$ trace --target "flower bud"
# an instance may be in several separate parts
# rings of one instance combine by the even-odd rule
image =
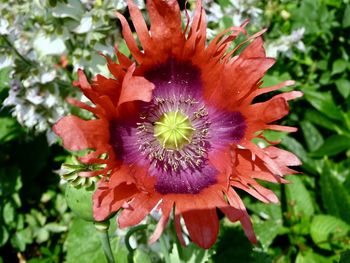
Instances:
[[[67,183],[65,190],[65,196],[67,203],[67,204],[74,214],[80,218],[85,220],[88,221],[94,221],[93,214],[93,207],[92,196],[94,192],[95,188],[95,186],[89,187],[79,186],[81,187],[74,187],[71,183]]]

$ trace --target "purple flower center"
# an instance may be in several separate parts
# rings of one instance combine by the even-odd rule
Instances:
[[[122,159],[126,163],[149,167],[149,174],[157,178],[155,187],[156,191],[162,194],[196,194],[205,188],[217,182],[218,172],[207,159],[209,155],[231,143],[238,143],[243,136],[246,126],[243,116],[238,112],[227,112],[208,106],[202,96],[202,85],[199,70],[190,63],[171,61],[161,65],[146,73],[145,77],[155,85],[152,101],[141,106],[139,119],[128,123],[112,122],[110,126],[111,143],[118,158]]]

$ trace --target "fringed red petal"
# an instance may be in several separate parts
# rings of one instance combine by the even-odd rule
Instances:
[[[132,64],[133,62],[126,56],[118,50],[118,46],[116,45],[115,44],[114,49],[116,54],[120,65],[124,71],[125,70],[128,69]]]
[[[157,47],[152,51],[154,55],[146,61],[146,64],[154,64],[164,62],[168,58],[172,56],[176,56],[181,53],[185,40],[181,30],[182,26],[181,16],[179,7],[177,1],[175,0],[164,1],[160,0],[155,0],[153,1],[147,1],[146,5],[149,13],[150,22],[151,22],[150,32],[153,40],[153,45]],[[146,52],[151,52],[151,50],[146,50]]]
[[[61,119],[54,125],[53,130],[58,136],[62,138],[63,143],[64,147],[72,151],[77,151],[89,149],[105,149],[109,144],[108,123],[104,120],[100,119],[96,120],[90,120],[86,121],[79,118],[75,116],[68,116]]]
[[[102,95],[102,94],[108,96],[115,106],[117,101],[120,96],[121,88],[121,82],[118,80],[107,78],[101,75],[97,75],[95,80],[92,86],[95,91]]]
[[[101,54],[106,60],[107,62],[107,66],[111,74],[118,80],[119,80],[119,84],[121,82],[125,75],[125,73],[124,68],[120,65],[116,63],[109,57],[105,55]]]
[[[242,201],[236,192],[232,189],[230,189],[226,194],[228,200],[231,206],[238,210],[242,211],[242,215],[239,219],[242,225],[244,231],[249,240],[253,243],[257,243],[257,240],[254,232],[252,223],[247,212],[245,207]]]
[[[267,152],[269,156],[277,162],[282,164],[286,166],[299,166],[302,164],[298,157],[292,153],[288,151],[281,149],[272,146],[265,148],[266,153]]]
[[[241,57],[246,58],[258,58],[258,57],[262,58],[266,57],[265,48],[264,50],[263,44],[263,40],[261,36],[258,36],[246,47],[240,55]]]
[[[118,102],[118,106],[126,102],[129,102],[137,100],[148,102],[151,101],[152,97],[152,92],[155,87],[154,84],[145,79],[144,77],[134,76],[133,75],[136,67],[134,63],[128,70],[123,82],[121,94]]]
[[[72,105],[91,112],[92,113],[97,116],[99,116],[103,115],[103,113],[98,107],[94,107],[90,106],[87,104],[77,100],[73,98],[67,98],[66,101]]]
[[[140,51],[134,38],[132,34],[132,32],[129,26],[127,21],[124,17],[124,16],[118,13],[117,12],[117,17],[118,17],[121,23],[122,27],[122,33],[125,41],[134,59],[139,63],[141,63],[144,57],[144,54]]]
[[[132,0],[128,0],[129,11],[139,42],[135,40],[127,20],[121,14],[117,14],[122,26],[122,33],[135,63],[115,48],[118,64],[105,55],[109,71],[114,75],[112,79],[97,75],[91,85],[82,70],[78,70],[78,79],[75,83],[91,101],[95,107],[70,99],[72,104],[92,112],[99,119],[87,121],[71,116],[62,119],[53,127],[56,134],[61,137],[66,148],[74,151],[88,149],[96,150],[79,159],[85,164],[101,164],[101,170],[83,172],[81,176],[90,176],[103,175],[93,196],[94,206],[94,216],[96,220],[104,220],[120,209],[124,209],[118,216],[119,227],[123,228],[138,224],[154,209],[160,210],[162,215],[153,234],[150,239],[150,243],[155,242],[160,236],[168,223],[173,207],[175,207],[174,224],[181,244],[185,245],[180,219],[183,218],[192,241],[203,248],[209,248],[216,240],[219,229],[218,208],[232,221],[240,221],[247,236],[252,243],[257,242],[249,216],[243,203],[233,187],[242,189],[265,203],[275,203],[279,201],[272,191],[261,186],[255,179],[276,183],[287,183],[282,177],[288,173],[297,173],[288,166],[300,165],[299,159],[290,153],[272,146],[263,149],[251,142],[254,137],[264,139],[261,131],[267,129],[286,131],[295,131],[292,127],[280,126],[271,123],[284,117],[289,111],[288,101],[300,97],[303,93],[295,91],[280,94],[264,102],[251,104],[255,97],[295,83],[287,81],[272,87],[260,88],[264,74],[274,63],[274,59],[266,57],[261,35],[266,31],[265,29],[245,39],[230,51],[232,42],[240,34],[247,34],[244,28],[248,21],[237,27],[230,28],[217,36],[210,44],[206,46],[206,18],[201,0],[197,1],[192,23],[188,22],[183,32],[180,9],[177,0],[159,0],[147,1],[147,7],[151,24],[149,28],[141,12]],[[189,63],[199,70],[204,97],[207,104],[222,110],[239,112],[243,115],[245,127],[244,136],[238,144],[228,144],[225,149],[220,148],[209,152],[208,161],[218,171],[216,183],[205,188],[196,194],[159,194],[155,189],[156,176],[149,176],[147,165],[140,167],[117,159],[110,143],[109,121],[118,122],[138,112],[139,101],[150,102],[155,85],[143,77],[145,72],[170,60]],[[245,49],[239,54],[235,54],[245,45]],[[104,154],[108,154],[105,160],[100,156]]]
[[[200,247],[208,249],[215,243],[218,234],[219,228],[219,223],[217,213],[215,209],[197,210],[194,208],[193,210],[186,212],[182,214],[183,217],[192,242],[193,242],[200,246]]]
[[[153,42],[149,33],[147,26],[140,10],[134,3],[133,0],[129,0],[127,1],[131,19],[135,28],[137,35],[140,41],[146,56],[149,55],[148,52],[154,49]]]
[[[160,219],[157,224],[156,228],[149,240],[149,244],[152,244],[157,241],[163,232],[169,220],[171,211],[172,211],[173,206],[173,202],[170,201],[170,202],[163,201],[160,206],[161,206],[161,211],[162,215]]]
[[[93,211],[94,217],[96,221],[102,221],[109,217],[113,213],[119,210],[125,201],[127,201],[133,197],[139,191],[134,184],[129,184],[123,183],[119,185],[115,188],[110,188],[104,180],[98,183],[98,187],[94,194],[93,199]]]
[[[124,209],[121,213],[118,218],[118,223],[120,228],[123,228],[139,224],[150,212],[156,205],[159,201],[159,200],[158,196],[154,196],[141,193],[140,193],[128,204],[130,204],[130,208],[128,209]]]

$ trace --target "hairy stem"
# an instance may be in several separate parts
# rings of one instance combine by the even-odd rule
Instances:
[[[109,221],[104,221],[106,222],[95,222],[95,226],[98,231],[102,245],[102,247],[108,263],[115,263],[111,247],[109,237],[108,231],[109,227]]]

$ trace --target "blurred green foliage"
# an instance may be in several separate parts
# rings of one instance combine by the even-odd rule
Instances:
[[[185,262],[225,262],[296,263],[350,262],[350,49],[350,3],[346,0],[264,0],[256,5],[263,11],[261,23],[252,28],[269,27],[264,37],[267,43],[300,28],[305,28],[303,39],[305,51],[291,47],[291,56],[280,53],[275,66],[264,80],[264,86],[272,85],[287,79],[297,80],[296,88],[304,92],[304,98],[291,104],[291,114],[283,120],[283,124],[298,127],[299,131],[293,134],[266,132],[268,138],[282,140],[283,147],[297,154],[304,164],[299,171],[303,174],[288,177],[292,184],[285,185],[267,185],[279,195],[282,205],[268,205],[260,203],[241,193],[252,217],[259,244],[254,247],[248,242],[239,225],[228,224],[223,218],[218,241],[212,249],[205,251],[192,245],[182,249],[169,241],[174,239],[169,229],[167,243],[171,260],[176,263],[179,257]],[[96,232],[92,224],[73,217],[66,204],[59,182],[59,176],[54,172],[68,156],[58,145],[49,146],[44,136],[22,127],[11,115],[11,108],[1,108],[0,117],[0,262],[14,262],[26,260],[31,263],[56,262],[105,262]],[[38,16],[35,26],[48,33],[61,35],[67,49],[68,67],[63,69],[65,83],[74,78],[75,74],[72,70],[75,61],[80,61],[90,73],[94,73],[102,62],[95,51],[108,50],[107,46],[112,46],[115,40],[125,52],[125,44],[117,38],[108,39],[107,35],[117,36],[119,25],[107,26],[114,18],[109,17],[112,3],[103,5],[101,1],[87,1],[74,7],[75,1],[38,1],[51,12],[46,20]],[[147,246],[147,239],[143,233],[153,230],[151,225],[148,230],[134,234],[139,246],[132,257],[135,262],[159,262],[163,260],[159,245]],[[129,262],[123,235],[112,235],[112,246],[118,262]],[[11,84],[11,67],[0,68],[0,101],[3,102],[8,95]],[[222,23],[210,22],[210,29],[219,31],[233,23],[229,13],[223,14]],[[28,66],[23,61],[16,64],[25,75]],[[218,0],[222,8],[233,4],[227,0]],[[90,22],[97,17],[102,17],[105,23]],[[53,54],[49,61],[59,61],[57,55]],[[0,48],[4,48],[6,42],[0,40]],[[84,26],[90,25],[90,31],[84,31]]]

